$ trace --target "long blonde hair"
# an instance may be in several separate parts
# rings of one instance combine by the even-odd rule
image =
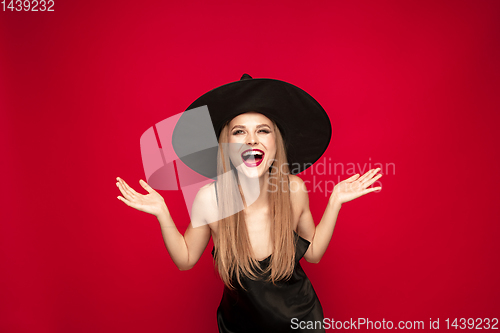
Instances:
[[[244,195],[238,179],[237,172],[230,160],[228,152],[223,144],[219,144],[217,163],[217,193],[219,209],[225,217],[218,221],[218,235],[215,240],[214,263],[224,284],[231,289],[235,289],[234,278],[245,289],[241,282],[242,274],[253,280],[263,277],[259,273],[268,274],[267,281],[275,282],[289,279],[293,272],[295,261],[295,251],[296,241],[292,227],[292,211],[289,186],[289,171],[287,157],[283,138],[276,123],[272,121],[274,126],[276,142],[276,156],[270,171],[268,187],[274,190],[268,190],[268,201],[271,220],[271,238],[273,249],[268,267],[262,271],[258,260],[251,255],[252,249],[248,234],[243,210],[235,208],[235,198],[241,197],[246,208]],[[229,142],[229,120],[222,128],[218,143]],[[239,211],[234,214],[229,213],[234,211]]]

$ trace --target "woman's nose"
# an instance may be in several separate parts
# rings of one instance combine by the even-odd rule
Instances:
[[[254,135],[250,134],[247,139],[247,144],[250,145],[254,145],[258,144],[258,138]]]

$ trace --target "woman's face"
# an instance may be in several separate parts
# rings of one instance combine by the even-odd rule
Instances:
[[[274,160],[276,153],[276,140],[274,128],[272,121],[262,114],[255,112],[248,112],[237,116],[230,121],[229,126],[229,155],[232,162],[236,167],[238,171],[248,177],[261,177],[268,171]]]

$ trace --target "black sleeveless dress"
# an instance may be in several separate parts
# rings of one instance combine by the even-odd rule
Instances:
[[[314,329],[300,329],[299,325],[302,321],[302,327],[307,327],[308,320],[314,322],[318,321],[322,323],[324,318],[322,306],[309,279],[303,270],[299,262],[309,247],[310,242],[300,236],[294,230],[294,235],[297,240],[295,266],[292,277],[286,281],[279,281],[274,285],[270,282],[263,281],[270,273],[261,273],[262,280],[253,280],[245,276],[241,277],[242,283],[247,290],[242,289],[239,284],[235,283],[236,290],[231,290],[224,285],[223,297],[217,310],[217,322],[220,333],[262,333],[303,332],[325,333],[324,329],[320,328]],[[258,262],[264,270],[269,264],[270,256]],[[216,249],[212,248],[212,257]]]

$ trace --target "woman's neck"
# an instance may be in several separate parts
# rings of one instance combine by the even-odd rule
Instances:
[[[258,186],[257,183],[257,179],[253,178],[248,178],[240,173],[239,175],[239,181],[241,185],[245,198],[247,204],[247,208],[258,210],[267,207],[268,203],[268,194],[267,196],[268,188],[269,172],[265,172],[262,176],[258,178]]]

